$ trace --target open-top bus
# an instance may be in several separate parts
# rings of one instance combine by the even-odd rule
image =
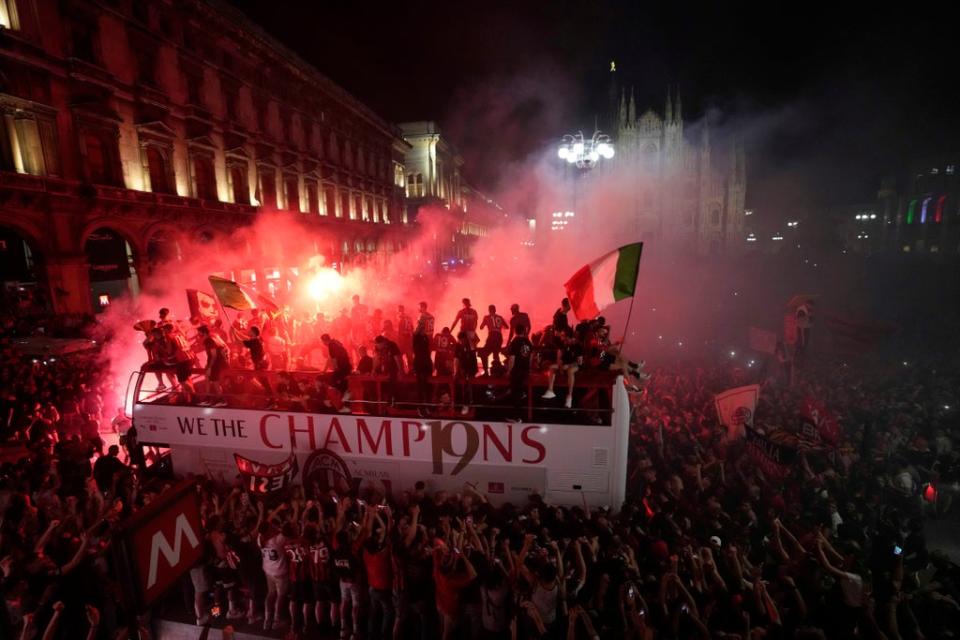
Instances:
[[[394,407],[381,398],[383,378],[354,375],[350,382],[355,401],[349,403],[349,413],[308,411],[297,403],[284,409],[261,394],[223,394],[216,405],[177,402],[177,394],[150,388],[154,375],[139,371],[131,375],[126,400],[140,444],[168,448],[175,474],[195,473],[231,483],[241,472],[253,491],[263,492],[300,481],[308,493],[336,488],[396,495],[423,480],[428,490],[461,491],[467,481],[494,503],[524,503],[531,493],[540,493],[548,503],[619,507],[624,500],[629,438],[629,402],[622,378],[610,372],[580,372],[576,386],[577,409],[554,407],[539,399],[546,379],[532,375],[522,408],[495,404],[497,394],[508,382],[487,377],[474,379],[474,397],[483,401],[470,407],[467,416],[434,404],[431,417],[418,417],[417,405],[400,402]],[[450,378],[431,378],[435,389],[449,386],[451,396],[456,386]],[[321,374],[315,372],[286,372],[309,382]],[[237,370],[230,373],[251,378],[255,372]],[[401,378],[400,388],[414,383]]]

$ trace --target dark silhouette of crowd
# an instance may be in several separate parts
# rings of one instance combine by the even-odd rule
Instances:
[[[956,428],[960,368],[950,354],[907,364],[889,358],[849,365],[813,354],[793,384],[711,358],[655,368],[632,380],[628,502],[606,508],[550,504],[536,493],[524,504],[495,504],[469,483],[458,492],[434,491],[424,484],[388,497],[368,488],[297,486],[269,495],[252,494],[238,478],[197,478],[205,532],[206,559],[182,583],[190,623],[296,637],[387,638],[839,638],[944,638],[960,629],[958,566],[927,537],[956,516],[952,504],[958,490]],[[109,551],[116,525],[161,494],[173,481],[155,470],[156,457],[140,449],[96,360],[35,361],[14,349],[10,339],[31,329],[5,317],[0,337],[3,458],[0,467],[0,565],[4,603],[1,626],[4,638],[148,637],[150,622],[124,611]],[[311,359],[308,347],[278,353],[269,346],[284,334],[267,322],[243,328],[242,345],[221,327],[197,333],[206,356],[190,359],[198,389],[184,389],[180,351],[199,354],[188,340],[157,348],[160,383],[213,404],[227,396],[234,359],[249,358],[250,380],[276,402],[319,402],[335,412],[351,401],[348,378],[361,368],[390,380],[410,370],[421,382],[442,370],[464,377],[494,368],[508,347],[528,334],[529,321],[481,318],[466,305],[449,332],[451,343],[441,343],[425,307],[416,319],[399,310],[393,334],[355,335],[350,320],[315,326],[316,338],[291,340],[298,345],[316,344],[332,375],[313,393],[297,394],[295,377],[273,376],[288,360]],[[771,476],[717,423],[713,394],[751,379],[763,384],[753,426],[800,453],[782,475]],[[607,352],[580,351],[603,327],[564,327],[562,309],[549,328],[548,357],[539,364],[555,395],[573,368]],[[837,447],[800,447],[799,401],[811,394],[839,416],[843,434]],[[493,326],[509,336],[477,343],[476,331]],[[173,593],[161,605],[174,617],[180,595]],[[103,446],[112,434],[123,435],[122,446]],[[160,318],[160,341],[180,332],[165,329]]]

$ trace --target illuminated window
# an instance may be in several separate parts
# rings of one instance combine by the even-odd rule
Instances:
[[[397,162],[393,162],[394,170],[394,182],[395,186],[400,187],[405,187],[404,172],[404,168],[402,164]]]
[[[15,30],[20,28],[17,10],[16,0],[0,0],[0,27]]]
[[[946,166],[945,173],[948,175],[954,175],[955,171],[955,165],[951,164]]]
[[[424,187],[423,176],[420,172],[415,174],[409,174],[407,177],[407,197],[414,198],[424,197]]]
[[[45,150],[49,155],[55,153],[51,140],[46,146],[43,141],[41,135],[40,123],[32,115],[21,112],[14,116],[10,116],[0,119],[0,126],[3,130],[0,134],[0,148],[4,157],[1,163],[5,166],[12,164],[11,168],[20,173],[36,175],[46,175],[50,172],[45,159]]]

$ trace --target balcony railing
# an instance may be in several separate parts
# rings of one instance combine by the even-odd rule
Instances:
[[[198,199],[171,194],[141,191],[106,185],[95,185],[62,179],[0,171],[0,189],[6,189],[47,193],[53,196],[71,198],[88,198],[92,196],[97,199],[137,203],[141,205],[197,209],[249,214],[257,213],[258,207],[248,205]]]

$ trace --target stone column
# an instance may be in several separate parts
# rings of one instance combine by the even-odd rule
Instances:
[[[55,313],[93,313],[90,296],[89,266],[84,255],[74,256],[66,255],[47,260],[45,267],[50,296]]]

